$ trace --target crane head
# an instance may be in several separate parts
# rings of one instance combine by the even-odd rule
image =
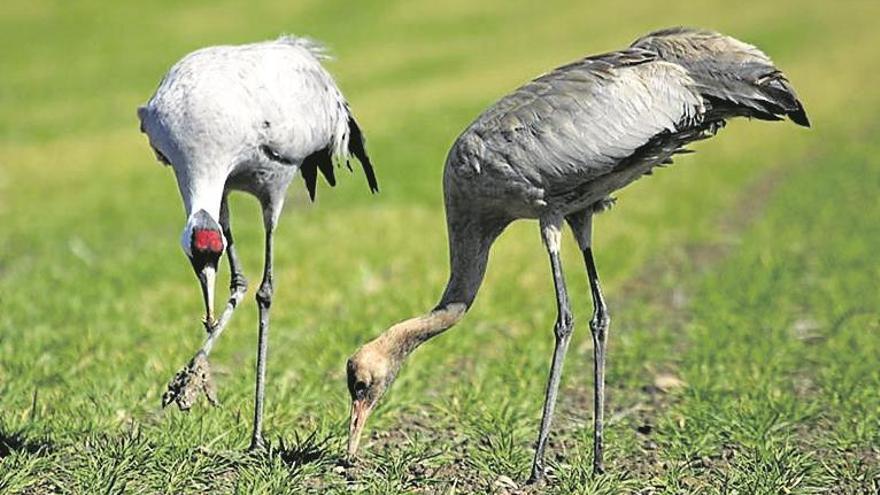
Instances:
[[[206,310],[205,321],[206,329],[211,332],[214,324],[214,288],[217,268],[225,247],[225,241],[219,224],[205,210],[200,210],[191,216],[184,231],[182,242],[184,250],[188,256],[201,286]]]
[[[348,387],[351,398],[351,407],[348,446],[348,457],[352,458],[356,455],[361,435],[367,420],[375,405],[384,394],[395,378],[396,368],[387,354],[367,344],[353,355],[347,362],[347,375]]]
[[[347,373],[348,387],[351,398],[351,410],[348,449],[349,460],[355,456],[366,420],[376,404],[387,391],[395,379],[406,357],[419,345],[432,336],[449,328],[462,318],[467,310],[468,305],[464,303],[448,303],[423,316],[409,319],[394,325],[381,335],[360,348],[347,362]]]

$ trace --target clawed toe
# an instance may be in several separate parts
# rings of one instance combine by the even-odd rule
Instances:
[[[166,407],[173,402],[183,411],[189,410],[198,398],[200,393],[204,393],[210,403],[215,406],[219,405],[215,386],[211,376],[209,364],[205,353],[199,352],[172,380],[162,398],[162,408]]]

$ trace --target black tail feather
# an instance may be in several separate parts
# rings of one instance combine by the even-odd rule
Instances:
[[[331,187],[336,186],[336,181],[333,162],[333,150],[329,146],[311,154],[305,158],[301,166],[301,173],[310,197],[311,201],[315,201],[316,191],[317,173],[319,170]],[[366,152],[364,136],[353,117],[349,117],[348,125],[349,129],[349,153],[353,154],[361,163],[369,185],[372,192],[379,192],[378,184],[372,164]],[[346,165],[351,171],[351,165],[346,159]]]
[[[333,188],[336,184],[336,182],[332,158],[329,148],[324,156],[325,158],[318,162],[318,168],[322,173],[329,185]]]
[[[302,176],[309,194],[310,200],[314,202],[315,195],[317,171],[316,168],[303,166],[301,169],[301,174]]]
[[[365,139],[362,132],[354,118],[349,116],[348,124],[349,128],[349,145],[348,143],[349,152],[355,156],[360,161],[371,191],[375,193],[379,191],[377,179],[370,159],[366,152],[365,145]]]
[[[789,111],[787,114],[790,119],[795,123],[802,126],[810,128],[811,124],[804,108],[800,101],[797,101],[797,108],[793,111]]]
[[[317,170],[320,170],[330,186],[335,186],[336,182],[333,168],[331,148],[327,147],[309,155],[304,160],[301,166],[301,173],[307,188],[311,202],[314,201],[316,193]]]
[[[806,127],[810,127],[810,123],[804,108],[792,86],[781,72],[777,71],[767,77],[759,81],[758,85],[766,95],[772,98],[774,103],[777,108],[773,109],[776,113],[786,115],[796,124]]]

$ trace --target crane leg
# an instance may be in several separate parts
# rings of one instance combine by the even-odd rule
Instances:
[[[604,451],[603,438],[604,416],[605,364],[607,335],[610,324],[610,319],[603,296],[592,252],[592,218],[595,208],[591,208],[584,211],[571,215],[566,219],[571,227],[582,252],[588,275],[593,303],[593,313],[590,324],[594,345],[594,446],[593,473],[598,474],[604,472],[603,455]]]
[[[263,409],[265,390],[266,365],[268,345],[269,315],[273,293],[273,243],[274,221],[266,221],[265,256],[263,279],[256,295],[259,311],[259,328],[257,361],[254,418],[253,431],[249,450],[253,451],[265,447],[262,433]]]
[[[549,435],[551,425],[566,352],[568,348],[573,328],[573,321],[559,255],[560,239],[560,222],[553,222],[546,224],[542,221],[542,237],[548,252],[553,276],[557,302],[558,316],[554,327],[555,345],[545,397],[541,424],[534,458],[529,483],[539,482],[543,477],[545,472],[544,461],[544,453]]]
[[[607,336],[610,324],[610,317],[602,293],[591,247],[587,247],[582,251],[590,283],[594,309],[590,324],[591,331],[594,343],[594,451],[593,472],[597,474],[604,472],[603,453],[604,453],[603,436],[605,385],[605,361]]]
[[[215,332],[225,327],[234,311],[240,303],[244,296],[247,290],[247,280],[244,275],[238,258],[230,223],[227,197],[225,195],[221,204],[220,218],[219,221],[227,242],[226,252],[230,267],[230,296],[226,306],[219,320],[213,331]]]
[[[226,251],[230,266],[230,297],[220,318],[215,322],[204,321],[208,335],[200,348],[184,368],[176,374],[169,384],[162,398],[163,408],[174,401],[182,411],[189,409],[202,392],[213,405],[219,404],[208,361],[208,357],[217,339],[221,335],[247,290],[247,282],[244,276],[236,252],[230,224],[227,198],[224,194],[221,205],[219,222],[227,242]]]

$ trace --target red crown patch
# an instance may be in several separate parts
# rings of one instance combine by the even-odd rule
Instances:
[[[219,231],[206,229],[195,230],[193,234],[193,250],[220,253],[223,251],[223,242]]]

